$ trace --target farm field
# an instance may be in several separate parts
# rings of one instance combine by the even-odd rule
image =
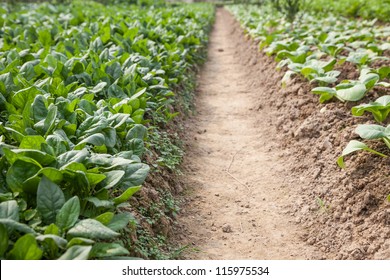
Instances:
[[[0,74],[1,187],[0,206],[1,256],[12,259],[58,259],[115,258],[133,255],[149,257],[150,251],[140,252],[142,248],[130,246],[128,235],[135,235],[140,228],[128,201],[142,186],[150,170],[166,163],[153,158],[153,145],[159,145],[160,141],[173,145],[160,129],[176,114],[173,110],[173,90],[186,95],[177,88],[186,85],[194,65],[202,61],[202,49],[207,41],[207,33],[213,18],[213,6],[206,5],[145,9],[132,6],[105,6],[93,2],[75,1],[70,5],[32,4],[28,6],[3,6],[1,19]]]
[[[389,115],[390,111],[390,1],[331,1],[323,10],[324,0],[315,0],[305,6],[302,1],[259,1],[255,4],[209,3],[167,3],[161,1],[119,1],[115,4],[76,0],[54,5],[50,3],[1,3],[0,11],[0,259],[374,259],[390,259]]]

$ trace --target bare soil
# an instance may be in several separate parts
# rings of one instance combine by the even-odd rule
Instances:
[[[178,243],[189,246],[183,257],[189,259],[390,259],[390,205],[385,198],[390,192],[388,160],[361,152],[346,159],[347,170],[337,168],[336,160],[349,140],[357,137],[352,133],[357,124],[370,122],[370,116],[351,117],[350,110],[354,103],[333,102],[323,105],[310,91],[313,86],[298,76],[285,88],[281,87],[282,72],[276,71],[276,64],[273,59],[259,52],[257,44],[244,34],[241,27],[226,10],[219,8],[209,44],[209,59],[200,73],[196,105],[197,115],[186,123],[186,156],[183,165],[185,190],[184,203],[176,224],[175,238]],[[387,152],[383,145],[374,143],[375,148]]]

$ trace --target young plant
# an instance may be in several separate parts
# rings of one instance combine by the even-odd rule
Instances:
[[[355,133],[359,135],[362,139],[369,140],[382,140],[390,150],[390,126],[384,127],[379,125],[369,124],[367,125],[360,125],[356,128]],[[341,156],[338,158],[337,163],[341,168],[345,168],[344,159],[345,156],[357,151],[363,150],[383,157],[387,157],[387,155],[383,154],[368,147],[366,144],[356,140],[351,140],[348,144],[343,151]]]
[[[361,116],[366,112],[371,112],[377,122],[381,123],[386,119],[390,112],[390,95],[386,95],[380,97],[373,102],[366,104],[359,105],[352,108],[352,114],[355,116]]]
[[[343,81],[334,88],[324,87],[317,87],[312,89],[312,93],[320,95],[320,102],[322,103],[335,97],[342,101],[358,101],[362,99],[369,90],[376,86],[390,86],[390,84],[383,82],[379,82],[380,78],[380,75],[374,72],[369,68],[363,68],[361,72],[360,76],[358,80],[349,80]]]
[[[332,70],[336,62],[336,59],[332,59],[329,61],[321,61],[317,59],[311,59],[303,63],[290,63],[288,66],[289,69],[285,74],[282,80],[282,85],[286,85],[292,75],[298,73],[302,75],[311,82],[315,81],[322,85],[333,83],[337,82],[337,78],[341,73],[338,71]]]
[[[376,53],[369,49],[359,49],[355,51],[351,51],[346,59],[346,61],[350,62],[357,65],[360,69],[373,62],[377,60],[388,60],[388,58],[386,57],[380,56]]]

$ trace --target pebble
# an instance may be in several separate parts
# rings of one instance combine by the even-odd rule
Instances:
[[[233,231],[230,225],[225,224],[222,228],[222,231],[226,233],[230,233],[233,232]]]

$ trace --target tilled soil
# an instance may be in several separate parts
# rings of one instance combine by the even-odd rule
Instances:
[[[241,27],[226,10],[219,8],[209,47],[209,60],[201,71],[196,105],[198,114],[186,124],[187,134],[187,154],[183,167],[187,193],[181,214],[178,220],[177,239],[182,245],[190,244],[193,250],[187,250],[183,257],[191,259],[390,259],[390,204],[385,197],[390,193],[389,170],[390,159],[382,158],[362,152],[346,158],[347,169],[341,170],[335,161],[350,139],[357,139],[353,132],[357,124],[371,122],[371,116],[353,117],[349,110],[355,103],[332,102],[322,105],[310,91],[313,86],[299,77],[294,78],[291,84],[282,89],[280,81],[284,73],[276,70],[276,62],[258,50],[257,44],[245,35]],[[377,150],[386,152],[386,148],[381,144],[372,143]]]

